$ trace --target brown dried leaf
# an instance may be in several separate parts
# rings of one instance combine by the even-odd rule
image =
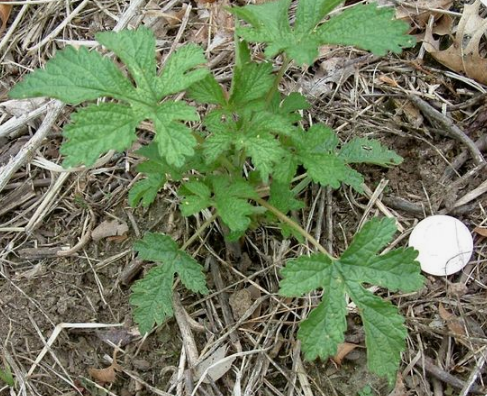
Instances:
[[[384,75],[380,75],[377,79],[379,81],[388,85],[392,87],[398,87],[399,85],[395,79]]]
[[[388,396],[407,396],[408,392],[404,383],[402,375],[398,373],[394,389],[392,391]]]
[[[408,3],[403,1],[396,9],[396,18],[412,23],[415,29],[425,29],[431,16],[434,17],[437,24],[446,15],[433,11],[435,9],[449,10],[452,5],[454,0],[420,0]]]
[[[449,312],[444,308],[443,304],[439,303],[439,314],[441,318],[445,321],[449,330],[454,334],[462,337],[466,336],[465,326],[463,319],[457,317],[453,314]]]
[[[195,374],[196,378],[200,378],[206,373],[205,377],[203,380],[204,383],[210,383],[209,379],[206,378],[209,377],[214,381],[216,381],[225,375],[231,368],[233,363],[236,358],[235,356],[230,357],[226,358],[227,352],[227,346],[223,345],[217,349],[208,357],[196,366],[195,370]]]
[[[187,5],[183,3],[183,7],[178,11],[172,11],[165,13],[161,13],[161,15],[167,22],[170,27],[175,27],[180,25],[184,16],[186,12]]]
[[[415,128],[419,128],[424,122],[424,118],[420,110],[413,104],[407,100],[393,100],[398,109],[399,113],[404,115],[409,124],[412,124]]]
[[[114,349],[113,356],[112,364],[108,367],[103,369],[88,368],[88,372],[91,377],[95,379],[95,381],[102,383],[111,383],[115,382],[116,378],[116,371],[122,369],[117,362],[117,349]]]
[[[91,377],[97,382],[104,383],[111,383],[115,382],[116,378],[116,374],[115,369],[112,365],[104,369],[88,368],[88,372]]]
[[[208,47],[208,51],[212,52],[216,49],[226,48],[227,44],[233,41],[234,27],[234,16],[227,11],[229,4],[229,0],[222,0],[215,3],[211,4],[210,13],[211,11],[211,29],[212,39]]]
[[[454,40],[451,46],[444,50],[440,50],[440,41],[433,38],[433,31],[427,27],[424,40],[424,46],[431,56],[448,68],[457,72],[464,73],[466,76],[487,85],[487,59],[481,57],[479,51],[480,45],[480,41],[487,29],[487,19],[482,18],[479,14],[480,0],[476,0],[473,4],[464,6],[463,14],[459,22]]]
[[[483,237],[487,237],[487,228],[483,227],[475,227],[474,230],[474,232]]]
[[[4,33],[3,32],[6,28],[8,19],[11,12],[12,6],[13,5],[1,4],[0,5],[0,19],[1,23],[0,30],[0,34]],[[11,1],[9,0],[3,0],[6,1]]]
[[[358,345],[353,343],[352,343],[345,342],[338,345],[336,355],[331,358],[336,364],[341,365],[344,358],[352,351],[356,348],[358,347]]]
[[[119,236],[123,235],[128,232],[128,225],[124,222],[120,222],[117,220],[106,220],[97,226],[92,232],[92,238],[95,242],[108,237]]]
[[[5,101],[0,104],[0,108],[1,108],[6,112],[11,115],[16,117],[20,117],[27,114],[32,111],[40,107],[47,102],[47,98],[34,98],[30,99],[15,100],[17,99]]]

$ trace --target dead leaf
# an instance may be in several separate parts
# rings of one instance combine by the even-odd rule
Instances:
[[[394,389],[390,392],[388,396],[407,396],[408,392],[404,383],[402,375],[398,372]]]
[[[229,304],[232,310],[233,314],[235,320],[240,320],[250,308],[252,305],[252,298],[250,290],[246,289],[241,289],[232,294],[229,299]]]
[[[480,56],[480,40],[487,31],[487,19],[482,18],[479,14],[480,4],[480,0],[476,0],[472,5],[465,4],[463,13],[458,25],[453,43],[446,50],[440,50],[440,40],[435,40],[431,29],[427,28],[425,34],[424,43],[424,48],[439,62],[448,68],[457,72],[463,73],[468,77],[473,79],[482,84],[487,84],[487,59]]]
[[[117,220],[106,220],[97,226],[92,232],[92,238],[95,242],[108,237],[119,236],[123,235],[128,232],[128,225],[124,222],[120,222]]]
[[[13,116],[18,117],[25,115],[32,111],[37,109],[47,102],[46,98],[33,98],[31,99],[13,100],[9,100],[1,103],[0,106],[4,111]]]
[[[132,328],[118,327],[112,327],[110,328],[105,328],[95,331],[96,336],[101,340],[106,343],[116,345],[122,348],[132,342],[135,338],[140,336],[140,333],[136,327]]]
[[[483,227],[475,227],[474,230],[474,232],[483,237],[487,237],[487,228]]]
[[[89,375],[97,382],[104,383],[111,383],[115,382],[116,378],[116,375],[115,370],[113,366],[109,366],[109,367],[103,369],[89,368],[88,371]]]
[[[356,348],[358,347],[358,345],[353,343],[343,342],[345,343],[340,343],[337,348],[337,353],[331,358],[336,364],[341,365],[344,358],[352,351]]]
[[[180,11],[172,11],[165,13],[161,13],[160,16],[162,16],[167,22],[170,27],[175,27],[180,25],[184,16],[186,12],[187,7],[186,3],[185,5],[184,3]]]
[[[210,33],[213,37],[208,47],[208,51],[213,52],[217,49],[225,48],[228,43],[233,41],[234,29],[234,16],[227,11],[229,4],[229,0],[223,0],[212,4],[210,9],[211,15],[210,19],[211,23],[211,28]]]
[[[111,383],[115,382],[116,378],[116,371],[121,369],[117,362],[117,349],[114,349],[112,363],[109,367],[101,369],[92,368],[88,368],[88,372],[91,377],[96,381],[102,383]]]
[[[125,233],[124,235],[120,235],[107,237],[107,241],[116,243],[120,243],[128,239],[128,237]]]
[[[20,279],[25,278],[23,279],[31,280],[42,275],[46,272],[45,266],[41,263],[39,263],[35,265],[30,269],[26,271],[16,274],[16,279]]]
[[[382,75],[378,77],[377,80],[388,85],[392,87],[398,87],[399,85],[395,79],[384,75]]]
[[[406,119],[408,123],[412,125],[416,128],[418,128],[424,123],[424,118],[420,110],[413,104],[407,100],[398,100],[394,99],[393,102],[397,106],[398,110],[398,114],[403,114]]]
[[[0,4],[0,18],[1,22],[0,33],[1,35],[6,28],[8,19],[11,12],[12,6],[13,5],[4,4]],[[3,0],[6,1],[11,1],[9,0]]]
[[[226,358],[227,346],[223,345],[217,349],[207,358],[197,365],[195,369],[195,375],[197,379],[201,378],[205,373],[206,370],[208,370],[204,379],[203,380],[204,383],[210,383],[210,381],[206,378],[210,376],[213,381],[216,381],[229,371],[236,357],[233,356],[229,358]]]
[[[435,23],[439,23],[446,16],[445,14],[433,11],[434,10],[449,10],[453,3],[453,0],[421,0],[413,2],[402,2],[396,9],[396,18],[404,20],[415,27],[411,30],[418,29],[425,29],[431,16],[435,17]]]
[[[439,314],[441,318],[445,321],[449,330],[454,334],[462,337],[466,336],[465,326],[463,319],[457,317],[453,314],[449,312],[444,308],[443,304],[439,303]]]

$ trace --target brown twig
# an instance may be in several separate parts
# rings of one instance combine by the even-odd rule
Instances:
[[[476,165],[479,165],[485,162],[483,155],[475,144],[459,127],[455,125],[451,119],[447,117],[423,100],[416,96],[412,95],[408,95],[409,100],[414,103],[431,122],[436,122],[444,128],[444,132],[453,138],[464,144],[470,152]]]
[[[424,356],[416,362],[421,367],[427,372],[443,382],[448,384],[455,388],[460,389],[465,388],[465,382],[461,380],[437,366],[434,363],[431,358]],[[470,389],[473,392],[478,394],[485,393],[477,386],[473,385]]]

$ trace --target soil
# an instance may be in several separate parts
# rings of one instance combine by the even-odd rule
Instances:
[[[131,245],[147,231],[167,233],[182,245],[205,220],[204,214],[185,219],[178,212],[177,184],[168,183],[149,208],[130,208],[126,194],[137,178],[135,148],[113,156],[100,167],[64,174],[51,166],[61,163],[62,128],[73,109],[65,106],[44,141],[0,189],[0,368],[12,370],[15,387],[0,381],[0,395],[243,395],[441,395],[486,393],[485,374],[487,263],[487,237],[474,233],[475,252],[464,272],[445,278],[427,276],[424,288],[416,293],[402,294],[380,289],[375,293],[395,303],[405,317],[409,334],[396,385],[369,373],[362,322],[351,307],[345,341],[358,345],[342,359],[308,362],[301,356],[297,332],[300,321],[319,300],[318,293],[302,299],[286,299],[277,295],[280,269],[286,261],[311,250],[294,239],[284,239],[273,225],[260,224],[236,246],[224,241],[221,225],[214,223],[189,250],[204,266],[210,292],[207,297],[192,294],[178,285],[177,289],[199,354],[206,357],[223,344],[236,358],[216,382],[199,384],[191,370],[180,322],[171,317],[145,337],[138,332],[129,302],[131,285],[155,264],[139,261]],[[432,106],[441,110],[474,141],[485,139],[486,88],[465,77],[459,80],[428,56],[418,64],[419,45],[401,54],[372,59],[364,52],[348,48],[336,48],[308,68],[290,67],[281,90],[301,90],[313,106],[304,115],[309,122],[323,122],[335,128],[342,142],[354,136],[377,138],[404,158],[402,165],[393,167],[357,166],[371,191],[384,187],[376,202],[347,188],[333,190],[312,186],[299,196],[308,205],[293,215],[335,256],[346,249],[364,218],[390,214],[403,227],[392,246],[406,246],[409,232],[418,221],[431,214],[451,214],[463,221],[470,230],[487,225],[487,197],[485,193],[456,208],[456,202],[486,181],[485,168],[478,168],[461,142],[437,133],[439,127],[408,105],[404,89],[426,96]],[[0,126],[14,117],[6,94],[28,69],[40,67],[67,41],[94,40],[94,32],[112,29],[126,17],[131,28],[144,23],[157,35],[161,60],[173,46],[190,40],[206,46],[210,37],[210,65],[226,84],[232,64],[232,36],[227,30],[231,23],[220,2],[138,1],[140,7],[129,10],[129,1],[107,1],[94,2],[49,2],[26,7],[14,5],[4,36],[11,35],[6,45],[0,44]],[[43,114],[0,137],[0,175],[42,124]],[[127,232],[93,241],[91,232],[107,219],[129,227]],[[323,82],[324,63],[335,57],[344,61],[336,73],[344,75]],[[114,368],[117,379],[104,382],[94,369]],[[199,32],[212,14],[216,31]],[[450,167],[462,157],[467,159],[452,173]],[[143,127],[138,145],[151,136]],[[35,101],[23,114],[44,105]],[[60,323],[63,327],[55,339],[49,339]],[[347,67],[347,59],[366,59]],[[181,2],[193,6],[188,15]],[[453,316],[446,318],[440,304]]]

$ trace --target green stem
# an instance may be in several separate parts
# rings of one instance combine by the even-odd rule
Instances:
[[[253,198],[257,203],[268,210],[276,216],[280,220],[290,226],[300,234],[307,240],[319,251],[323,254],[331,259],[335,258],[311,235],[298,224],[288,217],[283,213],[263,199],[261,198]]]
[[[302,179],[292,190],[293,195],[297,195],[301,193],[312,181],[310,177],[305,173],[306,174],[300,175],[304,177]]]
[[[273,85],[267,95],[266,99],[266,103],[268,106],[271,102],[275,94],[278,90],[279,86],[280,83],[291,62],[291,58],[289,60],[285,54],[283,54],[283,62],[277,74]]]
[[[217,214],[215,213],[201,225],[189,239],[181,246],[181,250],[185,250],[194,242],[195,242],[205,229],[217,218]]]

